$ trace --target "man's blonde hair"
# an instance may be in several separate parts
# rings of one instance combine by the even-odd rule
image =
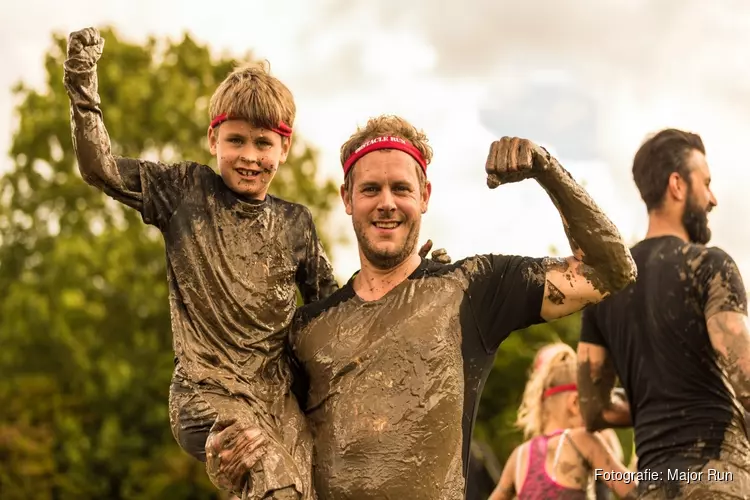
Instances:
[[[382,136],[392,136],[401,138],[414,146],[422,154],[426,165],[430,164],[433,155],[433,151],[424,132],[416,128],[406,120],[400,117],[392,115],[382,115],[377,117],[369,119],[365,127],[358,127],[356,132],[342,145],[340,152],[340,159],[342,166],[355,150],[367,141]],[[354,165],[345,178],[345,188],[351,195],[352,183],[352,173]],[[426,182],[426,177],[420,166],[416,165],[421,190]]]
[[[270,129],[278,127],[281,122],[293,128],[296,114],[296,107],[292,93],[280,80],[270,74],[270,65],[266,60],[242,65],[234,69],[217,88],[210,99],[209,110],[210,120],[221,114],[233,117],[245,119],[255,127]]]
[[[523,430],[525,439],[537,436],[541,434],[550,412],[548,405],[549,400],[544,400],[544,393],[547,389],[561,385],[575,383],[577,378],[577,359],[575,351],[568,345],[563,343],[554,343],[544,348],[554,348],[554,353],[547,362],[537,367],[532,366],[532,372],[526,385],[517,415],[516,426]]]

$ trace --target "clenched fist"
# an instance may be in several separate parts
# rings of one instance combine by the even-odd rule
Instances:
[[[540,173],[546,170],[550,162],[550,156],[545,149],[528,140],[514,137],[503,137],[498,141],[494,141],[491,145],[485,168],[487,175],[487,184],[492,190],[501,184],[517,182],[529,178],[535,177]]]
[[[95,28],[90,27],[82,30],[76,31],[69,35],[67,51],[67,56],[69,59],[74,58],[80,58],[91,64],[95,64],[100,58],[103,52],[104,40],[100,35],[99,31]]]

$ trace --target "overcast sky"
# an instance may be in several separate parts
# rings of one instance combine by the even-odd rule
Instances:
[[[399,113],[427,132],[436,154],[428,172],[434,188],[431,206],[423,221],[422,239],[431,238],[456,258],[487,252],[546,255],[551,244],[566,254],[569,248],[556,211],[540,187],[533,181],[487,190],[483,168],[490,141],[505,134],[526,137],[547,146],[588,190],[631,243],[644,236],[647,216],[629,173],[633,156],[645,136],[669,125],[702,134],[719,204],[710,217],[714,241],[737,260],[747,283],[750,279],[750,231],[744,217],[750,215],[750,174],[744,150],[750,130],[750,3],[738,1],[668,0],[531,1],[359,0],[224,0],[220,2],[132,0],[128,2],[27,0],[6,5],[0,23],[0,41],[4,62],[0,78],[0,149],[7,152],[14,124],[10,86],[20,80],[39,86],[43,81],[42,55],[50,46],[52,31],[64,32],[111,23],[125,36],[140,41],[150,34],[178,37],[185,31],[217,50],[240,54],[250,49],[271,62],[272,71],[293,89],[298,105],[297,132],[319,148],[322,173],[340,181],[339,147],[370,115]],[[351,224],[341,208],[332,228],[350,235],[351,245],[337,248],[333,256],[339,276],[345,279],[359,267]],[[0,169],[8,168],[8,158],[1,158]]]

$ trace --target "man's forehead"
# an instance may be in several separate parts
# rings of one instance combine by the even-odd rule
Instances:
[[[378,150],[370,153],[360,159],[357,163],[357,167],[353,171],[358,172],[356,177],[358,182],[363,182],[375,180],[394,180],[398,179],[403,180],[417,181],[416,163],[412,157],[406,153],[396,150]]]

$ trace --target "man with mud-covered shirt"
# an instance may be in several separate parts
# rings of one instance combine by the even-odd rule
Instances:
[[[640,478],[639,488],[643,498],[750,498],[750,449],[744,415],[750,404],[750,336],[746,327],[747,307],[746,291],[736,264],[728,254],[719,248],[705,246],[711,238],[706,215],[716,204],[702,140],[698,135],[667,128],[645,142],[635,156],[632,173],[649,213],[649,228],[645,239],[630,249],[638,267],[637,283],[584,311],[579,356],[579,393],[583,413],[590,430],[633,423]],[[608,401],[616,374],[621,378],[629,403]]]
[[[425,174],[432,154],[424,135],[400,117],[382,116],[372,119],[341,148],[345,182],[340,191],[348,214],[352,216],[362,267],[345,286],[325,300],[298,310],[292,326],[291,349],[308,381],[304,409],[314,436],[314,483],[319,499],[400,498],[414,500],[464,499],[472,430],[481,392],[500,343],[514,330],[568,315],[631,283],[635,279],[634,263],[617,230],[570,175],[546,151],[526,140],[506,137],[492,144],[486,168],[490,187],[534,177],[549,194],[561,213],[575,255],[563,260],[503,255],[478,255],[447,265],[421,260],[415,249],[422,215],[427,209],[431,188]]]

